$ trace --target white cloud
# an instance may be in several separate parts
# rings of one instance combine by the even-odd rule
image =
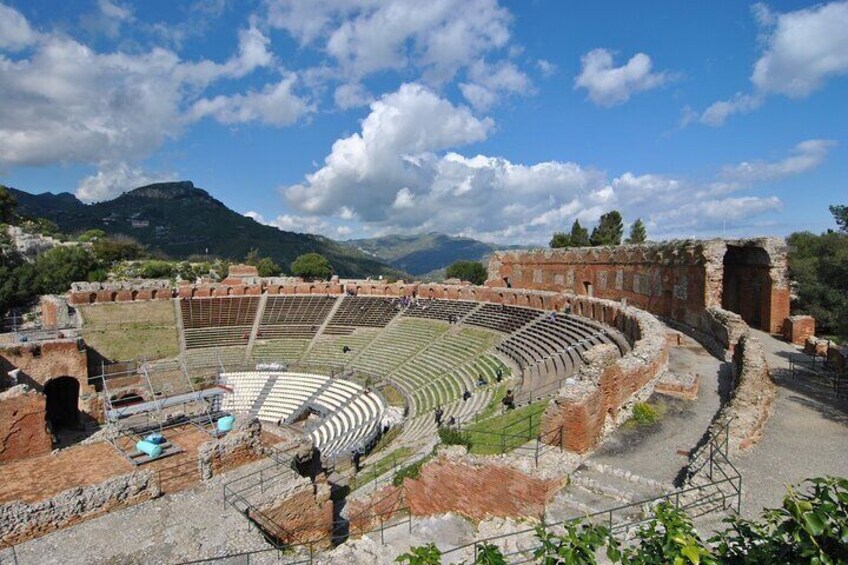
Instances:
[[[544,59],[540,59],[536,61],[536,66],[539,70],[543,77],[549,77],[553,75],[557,70],[557,66],[553,63]]]
[[[817,167],[824,161],[831,148],[837,144],[833,141],[829,140],[814,139],[804,141],[796,145],[790,156],[782,160],[774,162],[762,161],[742,162],[736,165],[725,167],[722,171],[722,177],[727,180],[745,183],[761,181],[774,181],[802,173]]]
[[[735,97],[726,101],[717,101],[707,108],[700,117],[699,121],[704,124],[712,126],[719,126],[723,125],[728,117],[735,114],[747,114],[759,108],[762,104],[763,100],[761,96],[737,93]]]
[[[0,4],[0,49],[4,49],[15,51],[31,45],[37,41],[39,34],[33,30],[24,16],[16,10],[3,4]]]
[[[126,191],[157,182],[176,180],[176,175],[168,173],[152,173],[125,163],[101,163],[96,174],[83,178],[79,183],[75,195],[81,200],[85,202],[101,201],[113,198]]]
[[[665,72],[652,73],[652,62],[649,56],[643,53],[637,53],[624,66],[613,67],[613,53],[606,49],[601,48],[590,51],[581,57],[581,73],[575,78],[574,89],[585,88],[591,101],[600,106],[611,106],[625,102],[636,92],[649,90],[661,86],[671,80],[672,76]]]
[[[195,102],[190,111],[191,119],[199,119],[209,116],[224,124],[235,124],[253,122],[258,122],[279,127],[290,125],[314,109],[311,105],[292,91],[297,79],[295,74],[287,74],[278,83],[266,85],[262,90],[228,96],[221,95],[211,99],[202,99]]]
[[[317,227],[328,220],[353,220],[357,230],[378,233],[405,233],[436,231],[463,235],[501,243],[546,244],[552,232],[568,228],[575,218],[589,225],[610,209],[619,209],[629,223],[640,217],[648,224],[652,237],[685,236],[729,227],[743,232],[753,218],[781,208],[777,196],[726,196],[726,192],[745,190],[746,184],[737,180],[722,180],[725,172],[708,184],[666,175],[625,172],[609,181],[605,172],[571,162],[515,163],[503,158],[482,155],[464,156],[451,149],[486,138],[494,124],[473,116],[467,109],[453,105],[419,84],[409,84],[373,103],[360,132],[336,141],[323,166],[299,184],[281,189],[289,204],[302,215],[285,215],[276,225]],[[779,163],[779,171],[804,172],[826,153],[828,143],[815,140],[799,143],[791,157]],[[332,233],[337,228],[330,222],[322,233]]]
[[[318,0],[307,2],[296,0],[266,0],[268,23],[273,27],[286,30],[303,46],[317,43],[351,78],[359,78],[379,71],[412,67],[423,70],[427,82],[440,83],[451,79],[457,71],[476,60],[486,52],[506,46],[510,38],[509,25],[511,19],[508,11],[498,6],[497,0],[440,0],[433,2],[421,2],[417,0]]]
[[[373,97],[365,88],[361,83],[347,83],[337,87],[334,93],[334,101],[337,107],[343,110],[365,106],[369,104],[373,101]]]
[[[240,31],[238,52],[222,63],[207,60],[185,61],[170,50],[158,48],[136,53],[100,53],[61,34],[34,34],[23,16],[9,8],[0,5],[0,36],[11,46],[29,45],[31,51],[17,60],[0,56],[0,155],[0,165],[40,165],[71,162],[90,163],[126,163],[144,159],[167,139],[179,136],[187,122],[186,112],[211,84],[222,79],[243,77],[260,67],[272,66],[274,62],[268,39],[254,26]],[[303,113],[291,91],[292,75],[284,75],[280,83],[265,90],[234,96],[218,110],[222,120],[254,119],[277,125],[289,124]],[[106,10],[117,10],[115,17],[126,17],[115,4],[102,4]]]
[[[317,216],[301,216],[289,214],[281,214],[270,220],[268,220],[261,214],[255,211],[248,211],[242,215],[250,218],[259,223],[277,228],[281,230],[300,233],[310,233],[320,235],[326,235],[334,231],[338,232],[343,226],[334,227],[332,224]]]
[[[503,94],[522,94],[527,95],[533,93],[533,87],[530,79],[511,62],[505,60],[491,66],[481,59],[470,66],[468,74],[469,82],[459,84],[460,89],[465,99],[478,111],[485,111],[495,104]]]
[[[820,88],[829,77],[848,74],[848,2],[843,1],[820,5],[788,13],[758,18],[762,24],[769,25],[764,53],[756,63],[751,78],[752,83],[762,92],[779,93],[792,97],[803,97]],[[757,10],[764,12],[761,5]]]
[[[362,123],[362,132],[336,141],[322,168],[307,176],[306,183],[289,187],[286,191],[287,198],[299,209],[313,213],[331,214],[345,205],[366,219],[382,216],[395,199],[396,191],[405,186],[412,187],[421,182],[419,175],[427,173],[421,162],[432,160],[428,153],[484,139],[494,124],[490,119],[476,119],[467,108],[455,106],[421,85],[404,83],[397,92],[388,94],[371,104],[371,112]]]
[[[754,16],[761,29],[760,40],[764,50],[755,64],[750,79],[755,91],[750,94],[737,93],[733,99],[713,103],[700,117],[700,122],[712,126],[721,126],[732,114],[746,114],[759,108],[768,94],[781,94],[793,98],[802,98],[823,87],[827,79],[848,74],[848,1],[838,1],[780,14],[774,12],[762,3],[753,5]]]

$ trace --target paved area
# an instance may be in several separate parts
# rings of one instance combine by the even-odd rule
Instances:
[[[763,344],[769,366],[778,389],[771,417],[767,423],[762,440],[735,462],[743,476],[743,515],[747,517],[758,516],[762,508],[779,506],[785,493],[785,486],[798,483],[806,478],[825,475],[848,476],[848,399],[837,399],[831,388],[810,378],[793,379],[789,371],[788,355],[799,353],[800,349],[762,332],[753,331]]]
[[[624,425],[607,438],[591,457],[590,461],[627,470],[638,475],[664,483],[672,483],[687,462],[686,452],[694,448],[701,439],[720,406],[720,394],[724,394],[730,378],[729,366],[711,355],[701,345],[690,338],[684,336],[683,345],[671,347],[669,369],[680,374],[693,373],[700,375],[700,389],[696,400],[688,401],[657,394],[653,395],[649,402],[660,404],[665,411],[658,423],[648,426]]]
[[[269,547],[257,530],[251,530],[243,517],[230,508],[224,508],[222,497],[222,484],[269,462],[261,461],[215,478],[197,487],[117,511],[105,515],[16,546],[18,562],[23,565],[127,563],[175,563],[244,551],[265,549]]]

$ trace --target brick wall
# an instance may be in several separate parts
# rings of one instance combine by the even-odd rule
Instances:
[[[20,385],[0,394],[0,403],[3,407],[0,411],[0,463],[48,453],[52,450],[52,441],[46,423],[46,400],[44,395]]]
[[[784,338],[789,342],[798,345],[804,345],[808,338],[815,336],[815,319],[811,316],[800,315],[787,318],[784,328]]]
[[[549,479],[536,478],[500,462],[476,462],[471,458],[452,458],[442,455],[422,466],[418,480],[406,479],[403,486],[406,502],[413,515],[423,516],[451,512],[455,512],[474,520],[481,520],[488,517],[539,517],[544,511],[545,505],[566,480],[566,476]]]
[[[313,487],[307,480],[290,491],[284,499],[266,508],[262,509],[262,513],[266,516],[275,524],[282,526],[282,530],[277,532],[283,542],[295,544],[321,540],[319,546],[328,546],[330,537],[332,533],[333,511],[333,503],[330,499],[330,487],[325,483],[318,483]]]

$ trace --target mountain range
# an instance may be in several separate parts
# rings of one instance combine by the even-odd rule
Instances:
[[[434,232],[425,234],[405,235],[389,235],[377,238],[348,240],[343,242],[359,251],[385,262],[398,269],[422,278],[437,279],[443,276],[445,267],[458,260],[474,260],[484,262],[496,249],[519,248],[519,246],[499,247],[470,238],[453,236]]]
[[[62,233],[77,234],[90,229],[101,229],[110,235],[121,235],[131,237],[151,250],[175,259],[206,255],[241,261],[253,248],[261,255],[271,257],[287,271],[292,261],[299,255],[310,252],[320,253],[329,259],[336,273],[344,277],[372,277],[407,278],[439,273],[448,265],[458,259],[484,260],[496,247],[476,240],[434,233],[406,236],[389,236],[340,242],[319,235],[290,232],[262,224],[232,210],[190,181],[150,184],[127,192],[111,200],[86,205],[69,192],[34,194],[8,187],[17,202],[17,211],[24,216],[47,219],[55,223]]]

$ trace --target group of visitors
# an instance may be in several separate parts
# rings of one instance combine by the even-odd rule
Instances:
[[[434,413],[434,417],[437,427],[441,427],[443,422],[444,412],[440,406],[435,409]],[[452,427],[456,425],[456,418],[452,415],[448,418],[447,426]]]

